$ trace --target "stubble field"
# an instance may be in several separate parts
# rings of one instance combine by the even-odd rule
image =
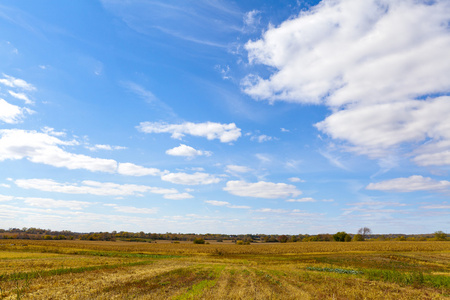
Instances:
[[[450,242],[353,242],[349,243],[329,242],[288,243],[240,245],[221,243],[212,243],[208,245],[157,243],[70,241],[44,241],[0,240],[0,299],[450,299]]]

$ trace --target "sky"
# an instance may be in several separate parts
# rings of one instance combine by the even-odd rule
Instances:
[[[23,1],[5,0],[0,6],[0,229],[32,227],[80,232],[117,231],[172,233],[283,234],[356,233],[360,227],[370,227],[374,234],[450,232],[450,2],[446,0],[324,0],[320,1],[260,0],[238,1],[204,0],[165,1],[135,0]]]

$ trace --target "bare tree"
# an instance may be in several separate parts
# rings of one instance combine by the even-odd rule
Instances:
[[[367,227],[363,227],[358,230],[358,234],[363,235],[361,236],[365,239],[367,235],[371,234],[372,232],[373,231],[369,228]]]

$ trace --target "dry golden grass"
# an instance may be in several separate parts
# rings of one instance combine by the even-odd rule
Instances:
[[[223,244],[199,245],[189,244],[69,241],[9,241],[0,241],[0,299],[450,299],[450,242],[414,242],[306,243],[241,245]]]

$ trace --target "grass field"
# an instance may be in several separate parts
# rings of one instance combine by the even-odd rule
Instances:
[[[190,244],[72,241],[44,241],[0,240],[0,299],[307,299],[450,299],[450,242],[353,242],[349,243],[329,242],[287,243],[240,245],[221,243],[198,245]]]

